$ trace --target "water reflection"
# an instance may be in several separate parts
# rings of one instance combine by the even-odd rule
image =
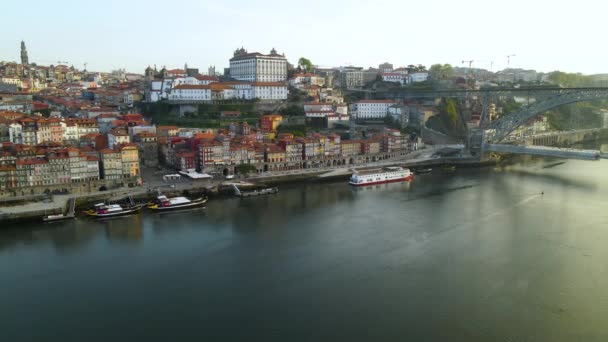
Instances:
[[[105,229],[107,239],[110,241],[120,241],[137,242],[143,238],[143,226],[142,213],[119,218],[101,221],[100,223]]]

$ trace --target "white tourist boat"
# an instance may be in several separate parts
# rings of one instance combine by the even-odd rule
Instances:
[[[356,186],[361,186],[379,184],[393,182],[408,181],[414,178],[414,174],[409,169],[400,167],[384,167],[386,168],[360,171],[354,171],[350,179],[349,184]]]

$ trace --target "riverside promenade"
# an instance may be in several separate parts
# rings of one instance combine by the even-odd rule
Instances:
[[[26,219],[38,219],[46,215],[62,213],[66,209],[69,198],[75,198],[77,205],[98,201],[116,201],[129,196],[142,198],[161,192],[208,191],[221,185],[232,182],[227,180],[223,177],[203,180],[182,179],[178,181],[162,181],[163,172],[143,168],[142,173],[143,185],[135,187],[126,187],[105,191],[94,191],[86,194],[74,195],[50,195],[45,200],[25,203],[18,205],[0,207],[0,221]],[[351,169],[364,169],[398,165],[414,167],[419,167],[446,164],[462,164],[479,165],[479,159],[462,157],[442,158],[436,156],[437,151],[446,148],[461,148],[461,145],[435,145],[402,156],[375,162],[345,166],[334,166],[284,171],[267,172],[245,175],[238,175],[234,181],[242,181],[250,183],[282,183],[298,181],[307,181],[346,177],[352,173]]]

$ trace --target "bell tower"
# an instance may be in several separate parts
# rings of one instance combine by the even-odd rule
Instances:
[[[20,53],[21,59],[21,63],[24,68],[28,66],[29,65],[29,61],[28,54],[24,41],[21,41],[21,55]]]

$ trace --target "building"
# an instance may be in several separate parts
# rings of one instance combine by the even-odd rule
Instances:
[[[389,73],[393,71],[393,64],[386,62],[382,64],[380,64],[378,68],[381,73]]]
[[[122,178],[128,178],[139,177],[140,173],[139,155],[137,146],[134,144],[124,144],[118,147],[121,155],[122,169]]]
[[[348,89],[361,88],[363,85],[363,71],[359,67],[354,69],[348,69],[344,70],[340,73],[340,77],[341,87],[344,89]]]
[[[219,141],[214,139],[215,140],[209,140],[202,142],[199,146],[199,166],[201,170],[220,165],[224,165],[224,147],[223,143]]]
[[[51,185],[52,176],[49,169],[49,163],[46,159],[38,158],[26,158],[15,160],[17,182],[17,188],[21,188],[37,186]]]
[[[100,153],[101,159],[101,175],[103,179],[108,180],[117,180],[122,179],[123,175],[122,159],[120,151],[111,149],[103,149]]]
[[[429,74],[429,73],[425,71],[422,71],[418,72],[413,72],[409,74],[409,81],[412,83],[424,82],[428,80]]]
[[[29,65],[29,59],[27,50],[24,41],[21,41],[21,50],[20,55],[21,59],[21,63],[24,69],[27,69]]]
[[[174,165],[177,170],[184,171],[194,170],[196,167],[196,163],[195,154],[194,152],[186,151],[181,151],[176,154],[175,159],[175,165]]]
[[[387,116],[389,107],[393,106],[395,101],[389,100],[361,100],[351,106],[351,114],[354,118],[362,120],[374,120],[383,119]]]
[[[168,99],[174,101],[211,101],[211,86],[207,85],[199,85],[181,84],[172,88],[168,96]]]
[[[269,132],[276,132],[278,125],[283,121],[283,117],[280,115],[276,114],[273,114],[269,115],[262,115],[260,118],[260,128],[262,131]]]
[[[107,134],[108,140],[108,147],[111,149],[115,148],[118,145],[127,144],[131,142],[130,137],[126,130],[118,128],[112,130]]]
[[[134,135],[134,142],[138,145],[141,157],[141,161],[145,166],[150,167],[154,167],[158,166],[159,160],[158,153],[158,146],[157,137],[156,133],[148,132],[141,132]]]
[[[243,48],[235,50],[233,57],[230,60],[230,76],[240,81],[259,82],[282,82],[287,80],[287,61],[284,55],[278,54],[274,48],[271,50],[270,54],[266,55],[257,52],[253,53],[249,53]]]
[[[341,155],[345,157],[350,156],[357,155],[361,153],[361,142],[357,140],[344,140],[340,142],[341,151]]]

